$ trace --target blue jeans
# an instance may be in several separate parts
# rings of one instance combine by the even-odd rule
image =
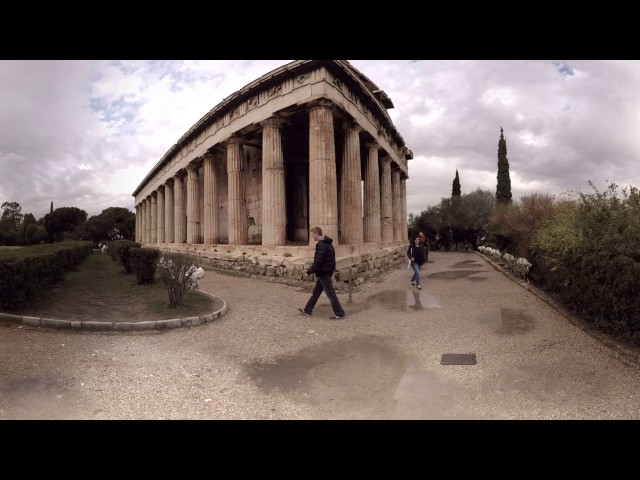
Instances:
[[[338,316],[345,316],[345,313],[334,290],[332,282],[332,274],[327,275],[316,276],[316,283],[311,296],[304,309],[307,313],[311,314],[322,292],[325,292],[331,304],[334,314]]]
[[[411,279],[412,282],[415,282],[415,285],[418,286],[420,285],[420,275],[419,273],[422,265],[419,264],[415,262],[414,262],[410,264],[412,268],[414,272],[414,273]]]

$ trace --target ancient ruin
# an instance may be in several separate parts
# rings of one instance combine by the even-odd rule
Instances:
[[[356,283],[387,269],[395,262],[404,259],[407,234],[406,182],[408,178],[408,162],[413,156],[386,111],[393,106],[390,98],[370,80],[345,60],[298,60],[285,65],[261,77],[225,99],[191,127],[148,173],[134,192],[136,211],[136,242],[165,251],[183,251],[198,255],[202,264],[222,268],[231,268],[282,279],[303,280],[305,267],[313,258],[315,243],[309,237],[309,228],[319,225],[334,241],[338,265],[337,280],[347,281],[348,273]]]

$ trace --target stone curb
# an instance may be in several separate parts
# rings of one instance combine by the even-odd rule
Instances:
[[[200,290],[200,292],[212,298],[222,300],[223,305],[220,309],[208,314],[195,317],[189,317],[163,320],[134,322],[81,321],[74,321],[13,315],[0,312],[0,321],[3,320],[24,325],[57,329],[66,329],[92,331],[129,331],[152,330],[165,330],[183,327],[189,327],[209,323],[216,319],[225,315],[227,311],[227,304],[225,300]]]
[[[520,277],[515,276],[507,269],[489,257],[477,251],[474,251],[496,269],[528,291],[536,296],[553,308],[564,317],[572,324],[582,330],[590,336],[626,359],[640,365],[640,350],[634,350],[633,348],[620,343],[605,334],[601,333],[584,321],[576,317],[566,308],[554,300],[546,293],[533,285],[524,281],[520,281]]]

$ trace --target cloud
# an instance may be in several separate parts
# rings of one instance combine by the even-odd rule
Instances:
[[[495,191],[500,127],[504,128],[514,200],[533,192],[557,194],[570,189],[588,189],[589,180],[602,187],[609,180],[621,186],[640,186],[639,154],[640,150],[640,98],[636,92],[640,79],[640,61],[511,60],[507,61],[353,60],[349,62],[387,93],[395,105],[388,113],[415,157],[409,162],[408,211],[417,214],[449,196],[457,168],[463,194],[480,188]],[[76,206],[94,215],[111,206],[134,209],[132,193],[155,164],[187,130],[225,98],[265,74],[285,64],[288,60],[142,61],[0,61],[0,202],[17,201],[24,212],[39,218],[49,211],[49,206]]]

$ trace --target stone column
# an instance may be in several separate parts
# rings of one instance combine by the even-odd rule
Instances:
[[[283,120],[272,117],[260,123],[263,128],[262,137],[262,245],[271,246],[286,245],[286,218],[284,161],[282,148],[281,131]]]
[[[406,179],[403,174],[400,181],[400,184],[402,213],[401,221],[402,227],[401,235],[402,234],[401,240],[406,241],[408,238],[408,230],[407,209],[406,186]]]
[[[145,199],[145,241],[148,243],[152,242],[151,229],[151,198],[150,196]]]
[[[218,243],[219,239],[218,222],[218,203],[217,184],[214,165],[214,156],[211,152],[204,155],[203,169],[204,183],[204,217],[202,220],[203,228],[204,244],[208,245]]]
[[[184,177],[184,172],[179,172],[174,179],[174,243],[186,243],[186,223],[187,221],[185,211],[185,200]]]
[[[364,193],[364,242],[369,243],[381,243],[380,185],[379,162],[378,156],[379,144],[373,142],[367,144],[368,150],[368,156],[365,170]]]
[[[165,210],[164,187],[160,186],[157,191],[157,243],[165,243]]]
[[[397,241],[402,239],[401,224],[401,217],[400,186],[400,170],[394,167],[392,170],[391,184],[392,190],[392,218],[393,240]]]
[[[173,180],[169,180],[164,184],[165,198],[165,208],[164,212],[165,220],[165,243],[174,243],[174,224],[175,220],[174,213],[174,205],[173,184]]]
[[[389,242],[393,240],[392,208],[391,189],[391,160],[386,154],[382,159],[381,188],[381,216],[382,238],[382,242]]]
[[[140,230],[141,243],[146,243],[146,200],[142,200],[140,205],[141,209]]]
[[[155,191],[151,195],[151,242],[156,244],[157,240],[157,196]]]
[[[333,119],[332,102],[320,101],[318,105],[309,109],[309,218],[310,228],[317,226],[321,228],[324,234],[334,239],[334,246],[338,244],[337,192],[336,163],[336,158]],[[311,237],[309,241],[310,245],[316,245]]]
[[[187,244],[194,244],[199,243],[200,234],[199,230],[200,226],[199,212],[198,169],[195,165],[191,164],[187,166]]]
[[[245,211],[244,188],[244,181],[242,167],[242,139],[236,137],[232,137],[228,140],[227,147],[227,166],[228,188],[228,218],[229,244],[234,245],[244,245],[248,244],[247,216]]]
[[[348,244],[359,244],[363,242],[363,223],[362,200],[360,144],[359,133],[362,129],[359,125],[346,121],[343,125],[345,132],[344,152],[342,164],[340,200],[340,218],[342,242]]]
[[[139,204],[135,206],[136,213],[135,230],[135,234],[134,241],[141,243],[140,234],[140,211],[141,209]]]

